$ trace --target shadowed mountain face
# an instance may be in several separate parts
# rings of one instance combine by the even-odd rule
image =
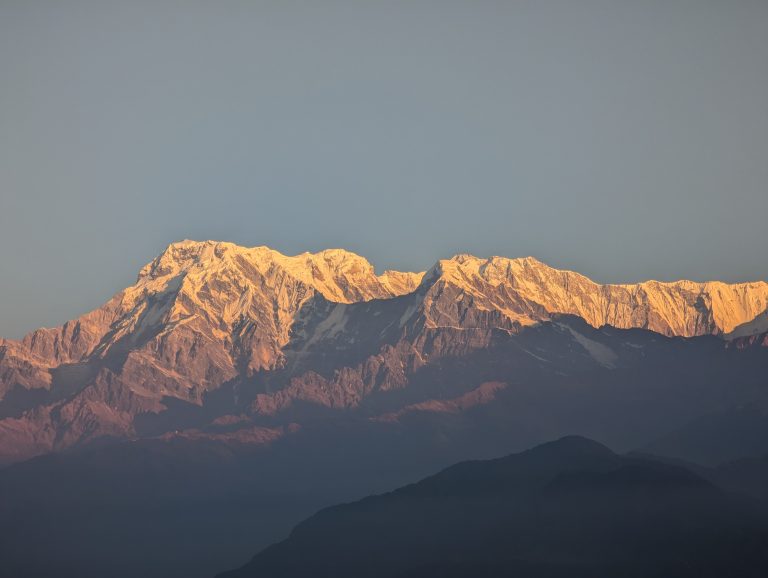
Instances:
[[[338,250],[288,257],[266,248],[247,249],[224,243],[176,243],[141,271],[137,283],[97,310],[59,328],[35,331],[20,342],[0,341],[0,460],[15,463],[0,470],[0,556],[13,576],[129,576],[201,578],[246,561],[257,549],[284,537],[291,525],[321,507],[397,487],[461,460],[495,458],[568,434],[585,435],[620,451],[644,448],[710,416],[768,407],[768,342],[760,316],[766,307],[767,284],[679,283],[600,286],[577,274],[554,270],[533,259],[479,259],[464,255],[440,262],[425,274],[389,272],[380,275],[360,256]],[[746,428],[750,446],[737,441],[718,445],[715,461],[768,455],[768,440]],[[666,454],[691,459],[701,444],[678,444]],[[714,420],[706,435],[717,439],[717,428],[731,429],[730,420]],[[743,466],[750,471],[750,488],[760,479],[760,467]]]
[[[698,417],[667,433],[646,446],[645,450],[655,455],[686,459],[702,464],[714,466],[727,461],[763,455],[768,451],[768,406],[755,404],[747,406],[737,406]]]
[[[599,285],[576,273],[555,270],[533,259],[477,258],[463,254],[437,263],[427,274],[388,272],[377,276],[366,259],[340,249],[288,257],[265,247],[245,248],[226,243],[184,241],[173,245],[140,272],[136,284],[115,295],[106,305],[58,328],[37,330],[20,341],[0,341],[0,461],[6,462],[110,439],[134,439],[202,427],[225,428],[235,437],[266,443],[286,433],[289,424],[314,412],[357,410],[385,393],[408,389],[419,372],[497,345],[497,341],[555,321],[562,315],[578,317],[591,327],[643,328],[665,336],[731,335],[745,347],[758,345],[768,301],[768,284],[761,282],[739,284],[678,282],[629,285]],[[624,366],[626,343],[606,345],[585,336],[583,331],[564,330],[577,356],[585,354],[604,367]],[[551,366],[546,343],[537,351],[526,350],[531,357]],[[482,384],[471,376],[467,376],[465,391]],[[419,396],[402,395],[402,402],[427,402]]]
[[[321,507],[397,487],[461,460],[494,457],[520,451],[551,438],[574,432],[596,438],[622,450],[644,447],[650,442],[728,404],[743,405],[765,397],[766,349],[724,347],[720,338],[671,339],[642,330],[594,329],[576,318],[563,318],[516,333],[494,332],[490,345],[416,370],[409,378],[408,387],[372,394],[353,411],[327,408],[323,411],[305,401],[285,410],[294,427],[265,422],[260,426],[222,423],[176,434],[38,457],[0,470],[0,552],[4,567],[17,576],[131,576],[203,578],[245,562],[256,550],[284,537],[292,525]],[[727,486],[737,490],[759,487],[761,471],[750,462],[730,472]],[[592,349],[610,348],[615,356],[600,362],[574,339],[574,333],[593,342]]]
[[[264,550],[242,569],[222,574],[221,578],[342,577],[513,576],[559,577],[638,576],[679,577],[764,576],[768,570],[768,512],[760,506],[728,494],[686,469],[640,458],[619,456],[597,443],[578,437],[569,437],[508,457],[489,461],[461,463],[424,480],[383,495],[323,510],[297,526],[288,539]]]

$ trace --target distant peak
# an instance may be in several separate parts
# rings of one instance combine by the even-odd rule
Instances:
[[[341,267],[358,266],[373,274],[374,268],[372,264],[365,258],[353,252],[343,249],[336,248],[332,249],[325,249],[315,254],[311,253],[306,254],[309,259],[314,261],[319,259],[323,259],[327,263],[331,264],[335,267]]]
[[[356,259],[367,260],[363,257],[358,254],[348,250],[341,248],[328,248],[330,249],[325,249],[315,254],[309,253],[307,254],[312,255],[317,255],[322,256],[326,258],[333,259]]]
[[[544,443],[529,450],[525,453],[535,454],[550,455],[554,454],[559,455],[567,454],[570,455],[595,455],[612,456],[616,454],[613,451],[604,445],[591,439],[578,435],[569,435],[550,442]]]
[[[476,276],[493,283],[499,283],[508,279],[512,276],[520,275],[532,270],[537,271],[557,271],[534,257],[510,258],[498,256],[493,256],[485,258],[477,257],[468,253],[459,253],[448,259],[439,260],[424,276],[421,284],[429,284],[440,278],[462,285],[466,278]]]
[[[446,260],[450,262],[463,263],[480,260],[479,258],[469,253],[458,253],[453,256],[449,259]]]
[[[761,282],[748,284],[700,283],[685,281],[672,283],[650,282],[623,285],[599,284],[576,272],[556,269],[531,256],[512,258],[498,256],[478,257],[468,253],[459,253],[447,259],[440,260],[425,274],[388,271],[378,276],[372,264],[362,256],[342,248],[334,248],[288,256],[266,246],[244,247],[229,242],[183,240],[169,245],[159,256],[141,270],[137,284],[157,283],[161,291],[174,277],[198,277],[242,280],[253,275],[287,275],[322,294],[325,298],[335,302],[348,303],[405,295],[414,291],[429,292],[435,286],[450,285],[484,310],[496,310],[514,323],[531,326],[556,314],[578,315],[594,327],[613,325],[621,328],[640,326],[668,335],[690,336],[702,333],[725,334],[754,319],[768,309],[768,284]],[[708,309],[703,314],[695,303],[703,303]]]
[[[365,258],[353,252],[340,248],[325,249],[315,253],[307,252],[292,256],[286,255],[267,246],[245,247],[228,242],[209,240],[204,241],[184,240],[169,244],[165,250],[140,271],[137,283],[164,283],[169,279],[180,275],[189,276],[214,275],[221,271],[223,277],[245,275],[244,268],[262,275],[274,275],[274,271],[280,271],[313,288],[330,300],[338,302],[352,302],[377,298],[387,298],[410,292],[415,288],[421,278],[421,273],[404,273],[389,271],[380,276],[376,275],[373,265]]]
[[[541,269],[555,270],[545,263],[531,256],[514,258],[510,258],[501,256],[478,257],[468,253],[459,253],[447,259],[439,260],[432,269],[443,271],[449,271],[458,269],[465,273],[478,273],[482,275],[487,271],[497,271],[506,270],[512,272]]]

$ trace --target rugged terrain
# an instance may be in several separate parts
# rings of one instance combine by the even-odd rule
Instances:
[[[36,330],[20,341],[0,340],[0,461],[10,462],[49,452],[111,439],[134,439],[212,425],[241,430],[240,438],[267,442],[286,433],[288,425],[318,409],[353,410],[381,392],[405,389],[418,370],[489,347],[500,334],[515,335],[564,315],[579,317],[592,327],[641,328],[669,337],[734,336],[742,344],[759,343],[768,301],[767,282],[737,284],[651,281],[634,285],[599,285],[576,273],[553,269],[534,259],[478,258],[463,254],[441,261],[425,273],[386,272],[377,276],[371,264],[361,257],[339,249],[288,257],[266,247],[244,248],[229,243],[184,241],[172,245],[141,270],[136,283],[115,296],[103,306],[57,328]],[[573,344],[609,366],[617,354],[572,331]]]
[[[259,549],[284,537],[292,525],[322,507],[399,487],[461,460],[495,458],[573,433],[586,436],[621,452],[637,449],[713,465],[737,459],[719,475],[735,488],[761,487],[768,441],[763,434],[768,420],[768,336],[765,332],[768,283],[735,284],[690,282],[599,285],[576,273],[556,270],[534,259],[478,258],[462,254],[437,263],[426,273],[376,272],[366,259],[340,249],[289,257],[264,247],[248,249],[226,243],[186,241],[172,245],[140,271],[137,282],[94,311],[58,328],[36,330],[22,340],[0,342],[0,459],[8,465],[0,470],[0,556],[13,576],[206,577],[244,563]]]
[[[617,455],[604,446],[583,438],[569,437],[497,460],[462,462],[423,480],[388,493],[323,510],[298,525],[287,539],[264,550],[242,569],[222,574],[221,578],[271,577],[369,578],[450,576],[454,578],[516,576],[550,578],[635,576],[640,577],[706,577],[737,576],[758,578],[768,572],[768,510],[764,504],[725,492],[698,475],[678,465],[665,464],[646,457]]]

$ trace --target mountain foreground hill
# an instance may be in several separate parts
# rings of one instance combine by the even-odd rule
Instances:
[[[768,338],[762,330],[767,285],[681,282],[602,286],[576,273],[555,270],[534,259],[475,258],[464,254],[439,262],[426,273],[377,273],[365,259],[340,249],[288,257],[264,247],[248,249],[225,243],[187,241],[173,245],[141,271],[135,285],[117,294],[105,306],[59,328],[38,330],[22,340],[0,343],[0,458],[9,465],[0,470],[0,558],[13,576],[203,578],[244,563],[259,549],[284,537],[293,525],[322,507],[393,489],[462,460],[495,458],[570,434],[587,436],[622,452],[654,445],[675,458],[698,460],[705,445],[706,463],[744,459],[731,473],[752,472],[733,486],[753,487],[763,479],[759,459],[768,454],[768,440],[760,437],[760,417],[768,412]],[[758,416],[756,427],[732,428],[741,415]]]
[[[325,509],[298,525],[286,540],[265,549],[240,570],[224,573],[218,578],[372,578],[449,576],[454,578],[520,576],[551,578],[635,576],[640,577],[760,577],[768,573],[768,509],[762,504],[725,492],[685,468],[635,456],[621,456],[590,440],[572,436],[500,459],[460,463],[423,480],[388,493]]]

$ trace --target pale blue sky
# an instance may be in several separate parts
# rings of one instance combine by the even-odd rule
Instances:
[[[578,270],[604,282],[678,278],[744,280],[768,277],[768,3],[764,0],[358,1],[224,1],[0,0],[0,336],[17,337],[38,326],[54,325],[99,305],[117,290],[133,282],[138,269],[172,240],[214,238],[250,245],[267,244],[287,253],[341,246],[367,256],[378,268],[423,269],[455,252],[513,256],[533,255],[553,265]]]

